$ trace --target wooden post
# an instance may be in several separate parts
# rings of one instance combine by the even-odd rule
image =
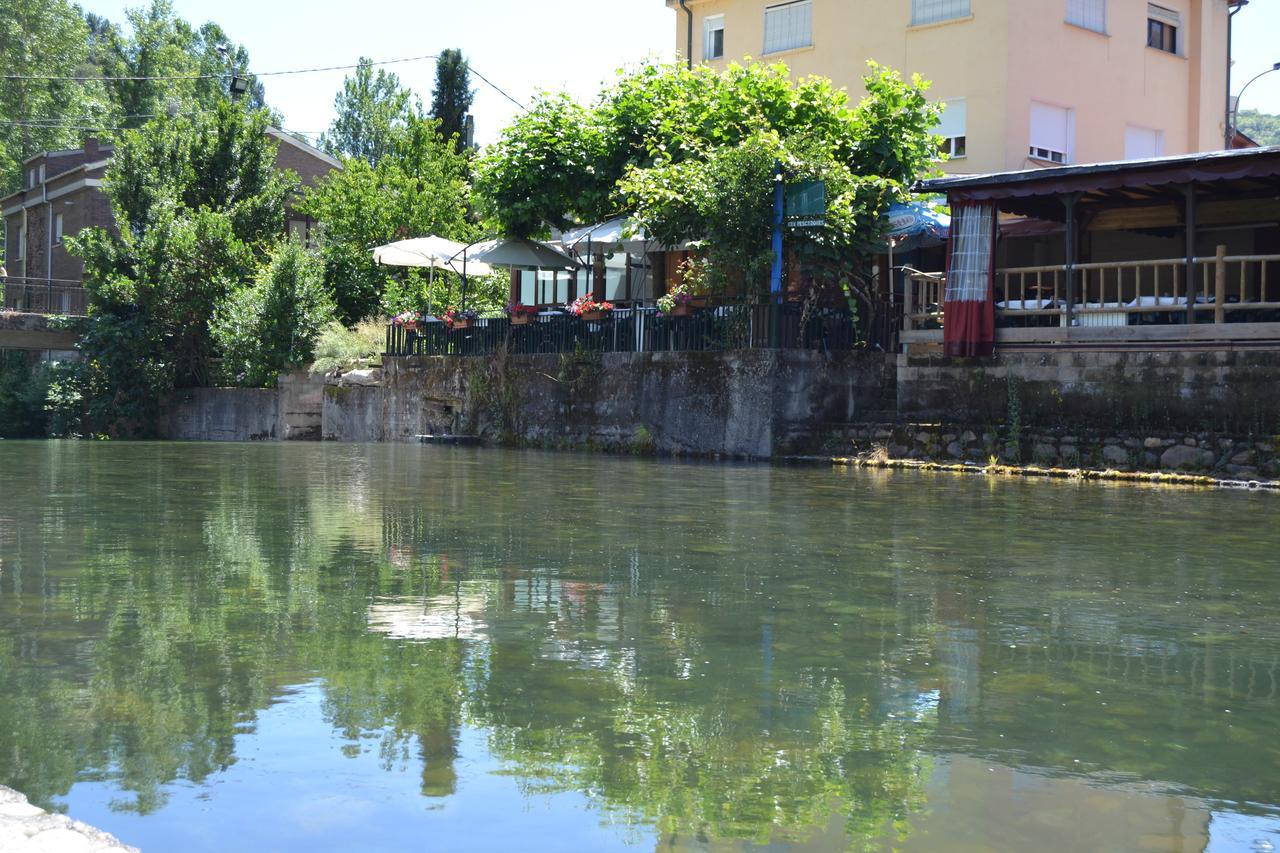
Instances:
[[[1225,320],[1226,280],[1226,245],[1219,244],[1216,248],[1215,265],[1215,297],[1214,320],[1215,324],[1223,324]]]
[[[1196,206],[1195,199],[1195,184],[1188,184],[1185,190],[1185,238],[1186,242],[1185,275],[1186,321],[1187,325],[1193,325],[1196,321],[1195,308],[1198,287],[1194,273],[1195,249]]]
[[[903,303],[903,331],[910,331],[912,328],[912,316],[914,312],[914,289],[915,281],[914,277],[907,274],[904,278]]]
[[[1063,327],[1070,328],[1073,324],[1073,314],[1076,295],[1075,278],[1076,250],[1077,237],[1076,232],[1076,204],[1078,197],[1078,193],[1070,193],[1063,196],[1062,200],[1066,209],[1065,236],[1065,275],[1066,305],[1062,321]]]

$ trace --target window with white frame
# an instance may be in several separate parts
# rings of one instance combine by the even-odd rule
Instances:
[[[1105,0],[1067,0],[1066,22],[1070,24],[1101,33],[1106,33],[1107,4]]]
[[[1030,134],[1029,157],[1036,159],[1060,164],[1070,163],[1073,147],[1073,113],[1070,109],[1032,101],[1030,117]]]
[[[64,217],[62,213],[56,213],[54,219],[54,243],[61,243],[64,232]]]
[[[26,237],[26,230],[25,226],[19,226],[17,230],[17,243],[15,259],[20,261],[25,259]]]
[[[970,0],[912,0],[912,13],[911,24],[915,26],[935,23],[971,16],[971,5]]]
[[[1125,160],[1156,158],[1163,154],[1163,131],[1131,125],[1125,127]]]
[[[765,7],[764,38],[763,54],[768,54],[791,50],[812,45],[812,0],[796,0],[792,2]]]
[[[724,57],[724,36],[725,32],[724,15],[708,16],[704,21],[704,52],[703,57],[704,61],[718,59]]]
[[[1178,12],[1149,2],[1148,7],[1147,46],[1153,48],[1180,56],[1183,52],[1179,34],[1181,27],[1181,18]]]
[[[965,98],[943,101],[939,103],[943,110],[939,123],[933,132],[942,138],[939,151],[952,159],[966,157],[967,108]]]

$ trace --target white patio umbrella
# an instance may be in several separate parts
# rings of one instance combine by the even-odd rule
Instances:
[[[376,263],[389,266],[429,268],[429,293],[434,284],[434,273],[437,268],[449,269],[464,276],[464,289],[466,274],[489,275],[494,271],[488,264],[469,261],[466,257],[469,247],[465,244],[434,235],[424,237],[408,239],[377,247],[373,251],[373,257]]]

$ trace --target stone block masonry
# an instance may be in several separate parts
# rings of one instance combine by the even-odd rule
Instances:
[[[1280,478],[1280,437],[1256,437],[1210,433],[1131,433],[1032,429],[1019,433],[979,426],[965,427],[953,424],[890,424],[857,426],[849,432],[849,445],[852,455],[869,456],[879,454],[888,459],[980,464],[1029,465],[1057,468],[1133,471],[1165,471],[1210,475],[1221,479],[1264,480]]]
[[[893,412],[891,361],[881,354],[757,351],[514,356],[489,359],[389,358],[381,372],[352,374],[324,388],[323,438],[344,441],[411,441],[421,434],[465,433],[512,445],[763,459],[812,448],[848,424]]]
[[[898,355],[897,392],[899,418],[910,420],[933,420],[994,425],[1016,419],[1026,426],[1140,433],[1162,430],[1255,435],[1280,435],[1280,350],[1170,351],[1077,351],[1001,352],[989,360],[960,360],[931,355]]]

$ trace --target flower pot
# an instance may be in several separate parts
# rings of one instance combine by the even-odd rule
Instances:
[[[590,322],[594,322],[604,320],[608,312],[600,311],[585,311],[580,314],[580,319]]]
[[[453,320],[452,327],[453,329],[458,330],[467,329],[471,327],[473,320],[469,319],[460,319],[462,318]]]
[[[670,312],[671,316],[678,317],[684,317],[691,316],[694,312],[696,306],[691,303],[682,303],[674,306]]]
[[[513,314],[511,317],[511,325],[529,325],[533,323],[536,315],[524,314]]]

